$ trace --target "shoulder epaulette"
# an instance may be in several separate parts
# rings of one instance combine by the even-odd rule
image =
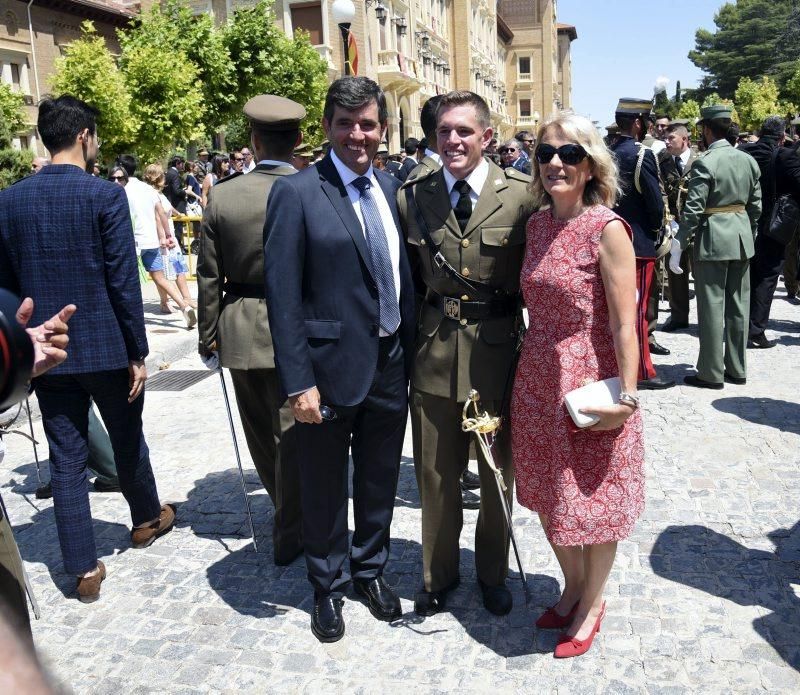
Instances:
[[[426,167],[418,173],[412,172],[406,180],[402,185],[401,188],[404,188],[421,182],[425,180],[438,171],[439,170],[433,170]]]
[[[517,180],[525,183],[529,183],[532,179],[531,175],[527,174],[516,169],[512,167],[504,168],[504,171],[506,178]]]

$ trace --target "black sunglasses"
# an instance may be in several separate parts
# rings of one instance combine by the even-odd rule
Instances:
[[[512,153],[517,151],[516,148],[502,148],[497,151],[501,154]]]
[[[110,178],[113,180],[127,180],[127,176],[115,175]]]
[[[562,163],[569,165],[577,165],[589,155],[581,145],[573,144],[566,144],[556,148],[548,144],[540,144],[535,151],[535,158],[541,164],[546,164],[550,162],[557,153]]]

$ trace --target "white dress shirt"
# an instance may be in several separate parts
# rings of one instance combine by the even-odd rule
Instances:
[[[489,172],[489,166],[487,161],[482,157],[480,162],[476,167],[466,178],[466,180],[470,187],[470,197],[473,211],[477,202]],[[454,191],[455,184],[458,180],[445,167],[443,170],[445,180],[450,198],[451,207],[455,208],[458,201],[459,195],[458,191]]]

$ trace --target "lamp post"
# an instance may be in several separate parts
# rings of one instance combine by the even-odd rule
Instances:
[[[344,75],[351,75],[351,68],[348,58],[348,42],[351,23],[355,16],[355,6],[352,0],[335,0],[331,6],[331,10],[334,21],[338,26],[341,32],[343,44]]]

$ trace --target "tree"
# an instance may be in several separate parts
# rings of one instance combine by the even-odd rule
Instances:
[[[735,93],[735,99],[736,109],[740,118],[740,124],[743,130],[757,131],[767,116],[781,114],[778,96],[778,88],[775,82],[770,78],[765,76],[759,81],[754,81],[747,77],[741,79]]]
[[[710,106],[723,104],[731,107],[732,110],[731,115],[731,120],[735,123],[739,123],[739,116],[734,103],[731,99],[722,98],[720,95],[715,92],[710,92],[703,100],[700,105],[701,109]]]
[[[707,74],[702,83],[703,91],[715,91],[727,98],[732,98],[741,77],[757,79],[764,75],[773,75],[782,91],[800,54],[800,43],[796,40],[798,15],[794,8],[795,0],[734,0],[723,5],[715,16],[716,33],[700,28],[695,35],[695,49],[689,52],[689,59]]]
[[[97,121],[98,131],[104,143],[101,155],[106,159],[128,149],[131,145],[139,128],[139,124],[131,108],[131,97],[123,75],[119,69],[103,38],[97,33],[92,23],[86,20],[82,25],[82,36],[66,47],[64,55],[56,60],[55,73],[52,79],[52,87],[56,95],[69,94],[86,102],[98,111]]]
[[[13,91],[9,85],[0,82],[0,190],[31,172],[32,152],[28,150],[20,151],[12,148],[12,139],[15,134],[25,128],[26,123],[25,119],[24,102],[22,95]]]

